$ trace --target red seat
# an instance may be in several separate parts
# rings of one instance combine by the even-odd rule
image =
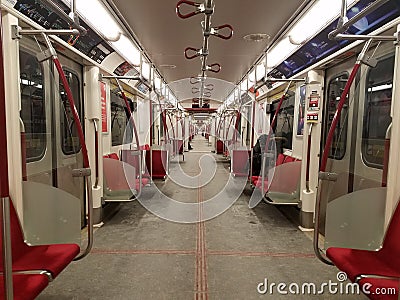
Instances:
[[[285,159],[285,155],[281,154],[279,154],[276,160],[276,166],[280,165],[280,164],[284,163]]]
[[[142,178],[142,187],[147,185],[149,182],[149,178]],[[136,190],[139,190],[140,186],[140,179],[136,179]]]
[[[374,300],[398,300],[398,295],[400,288],[400,281],[391,279],[371,278],[364,278],[359,281],[360,290],[363,291],[369,292],[368,297]]]
[[[295,158],[290,156],[286,156],[285,159],[284,163],[287,163],[296,161],[296,159]]]
[[[276,159],[276,164],[274,165],[278,166],[282,164],[298,161],[300,160],[293,157],[284,155],[285,154],[279,154]],[[260,189],[261,189],[262,181],[260,176],[252,176],[251,179],[252,184],[256,187]],[[294,177],[286,182],[290,182],[289,187],[290,191],[294,190],[294,186],[296,186],[299,178],[298,177]],[[268,189],[268,180],[264,180],[264,187]],[[276,184],[276,179],[275,182]]]
[[[40,293],[40,292],[46,288],[48,284],[48,280],[47,276],[38,274],[32,274],[28,275],[22,274],[13,275],[13,284],[14,300],[28,300],[35,299]],[[0,275],[0,299],[5,299],[5,291],[3,281],[3,276]]]
[[[140,150],[149,151],[150,150],[150,146],[147,144],[143,145],[139,147]]]
[[[385,276],[400,277],[400,238],[400,205],[398,204],[388,227],[382,248],[377,251],[360,250],[335,247],[328,248],[327,255],[338,268],[346,273],[350,280],[354,281],[357,276],[364,274],[371,274]]]
[[[16,271],[41,270],[45,270],[51,273],[54,278],[79,254],[80,249],[78,245],[74,244],[57,244],[38,246],[30,246],[25,243],[22,230],[19,221],[19,220],[11,200],[10,202],[11,234],[12,244],[12,248],[13,270]],[[3,263],[1,260],[0,265],[0,269],[3,270]]]
[[[119,160],[119,158],[118,154],[114,153],[110,153],[108,156],[108,158],[115,159],[115,160]]]

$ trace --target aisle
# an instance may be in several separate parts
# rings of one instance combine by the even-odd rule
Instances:
[[[192,224],[184,224],[163,220],[146,210],[138,201],[122,204],[117,214],[102,227],[95,232],[94,248],[90,256],[79,262],[74,263],[51,284],[38,299],[230,299],[365,299],[364,296],[328,295],[281,295],[275,290],[264,295],[257,293],[257,286],[267,278],[269,283],[315,283],[317,287],[330,280],[336,282],[337,269],[322,264],[314,257],[311,241],[275,207],[262,203],[254,210],[249,209],[247,205],[251,190],[247,188],[235,203],[226,211],[213,219]],[[205,155],[211,155],[216,162],[215,174],[211,181],[204,186],[184,187],[170,179],[155,182],[158,188],[168,197],[184,203],[195,203],[197,208],[197,217],[205,217],[207,201],[223,191],[229,176],[229,162],[220,156],[213,154],[206,140],[201,136],[196,136],[192,143],[193,150],[185,154],[185,162],[172,162],[171,169],[176,171],[179,166],[187,175],[195,176],[200,173],[199,159]],[[198,182],[202,182],[204,178],[200,176]]]

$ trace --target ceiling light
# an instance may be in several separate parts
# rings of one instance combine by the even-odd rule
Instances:
[[[171,64],[162,64],[158,66],[161,68],[166,69],[174,69],[178,66]]]
[[[287,37],[283,39],[267,53],[267,67],[274,67],[281,62],[298,47],[290,42],[288,37]]]
[[[317,33],[339,15],[341,10],[341,5],[342,1],[322,0],[318,0],[300,19],[293,27],[288,34],[292,43],[299,45],[303,43]],[[347,0],[347,5],[350,6],[357,0]]]
[[[257,82],[261,80],[261,79],[265,77],[266,73],[266,69],[264,63],[262,63],[256,66],[256,80]]]
[[[244,40],[254,42],[260,42],[265,40],[269,40],[270,38],[271,37],[267,34],[263,33],[251,33],[253,34],[249,34],[243,37]]]
[[[141,56],[140,52],[132,42],[130,39],[129,39],[124,35],[122,35],[120,39],[116,42],[112,42],[112,44],[115,48],[127,61],[136,66],[140,66],[140,56]]]
[[[149,63],[144,61],[143,60],[142,67],[142,74],[143,78],[146,78],[144,79],[149,80],[151,71],[151,67]]]
[[[156,88],[156,89],[160,89],[161,87],[161,80],[159,76],[157,75],[155,75],[154,80],[154,84]]]

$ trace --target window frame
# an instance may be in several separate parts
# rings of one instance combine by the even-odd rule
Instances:
[[[372,119],[367,117],[368,107],[370,97],[367,95],[369,94],[368,89],[371,88],[368,84],[371,72],[373,71],[373,68],[368,68],[367,73],[365,78],[364,99],[364,103],[362,121],[362,132],[361,141],[362,139],[361,146],[361,158],[364,164],[369,167],[377,169],[383,169],[383,162],[380,164],[376,162],[372,162],[368,160],[368,156],[370,155],[366,155],[368,150],[367,148],[368,144],[366,142],[367,138],[366,136],[368,133],[369,125],[367,128],[365,127],[367,119]],[[394,53],[390,53],[379,58],[378,59],[377,65],[382,62],[388,60],[393,59],[395,64],[395,57]],[[391,95],[390,106],[392,105],[393,97],[393,85],[394,67],[394,63],[393,65],[392,74],[391,81],[390,81],[392,85],[391,90]],[[382,140],[382,145],[384,145],[385,137]],[[386,82],[381,82],[377,85],[385,83]],[[389,117],[391,118],[390,112]]]
[[[43,159],[47,151],[48,146],[47,135],[47,127],[46,108],[47,106],[46,99],[45,73],[43,64],[38,61],[35,54],[27,49],[20,46],[19,53],[19,59],[21,62],[21,52],[32,57],[36,60],[37,64],[40,68],[41,72],[42,84],[42,108],[44,127],[44,138],[42,141],[43,146],[40,154],[36,156],[28,156],[28,150],[26,156],[26,163],[30,163],[39,161]],[[26,129],[25,123],[22,114],[23,109],[22,92],[22,88],[20,88],[20,98],[21,104],[20,119],[24,125],[24,129]],[[23,78],[21,76],[21,64],[20,62],[19,71],[19,75],[20,85]],[[27,142],[26,136],[27,136],[26,130],[24,130],[25,136],[25,142]],[[32,114],[30,114],[30,119],[32,122]],[[30,97],[30,102],[32,99]]]
[[[331,154],[331,150],[334,144],[334,141],[332,141],[328,157],[329,159],[338,160],[338,161],[343,160],[346,155],[347,151],[348,135],[348,120],[349,116],[348,114],[345,120],[345,127],[343,131],[341,131],[345,133],[344,146],[344,150],[339,157],[334,154]],[[329,101],[328,101],[331,89],[330,87],[332,82],[337,79],[343,76],[347,76],[347,80],[348,80],[350,75],[348,71],[343,71],[332,76],[327,85],[328,86],[327,90],[325,107],[326,111],[325,116],[326,114],[326,125],[328,124],[329,118]],[[325,142],[326,144],[326,139],[330,128],[330,124],[329,126],[325,126]],[[349,102],[349,100],[351,97],[350,91],[347,96],[347,102],[346,100],[345,105],[347,104],[348,109],[350,109]],[[337,106],[335,106],[335,114],[337,110]],[[342,110],[341,116],[343,116],[343,112]],[[335,142],[339,142],[339,140]],[[338,97],[341,97],[341,93],[340,96]],[[337,127],[339,124],[338,122]]]
[[[72,151],[66,151],[64,143],[65,137],[64,131],[61,125],[61,117],[65,121],[64,125],[68,123],[66,118],[65,111],[63,103],[61,99],[61,90],[60,88],[62,85],[65,93],[65,88],[62,84],[61,80],[58,81],[59,89],[58,93],[60,98],[60,135],[61,149],[63,154],[67,156],[78,154],[81,151],[82,147],[81,143],[78,138],[79,145],[80,146]],[[69,68],[63,67],[63,73],[67,72],[71,74],[75,79],[76,77],[79,89],[77,94],[80,98],[78,100],[74,98],[75,105],[77,108],[78,114],[81,122],[82,128],[84,127],[82,123],[84,114],[84,109],[82,93],[83,91],[79,75],[76,71],[72,70]],[[73,89],[70,89],[74,97],[75,97]],[[77,101],[79,104],[79,110],[77,105]],[[71,137],[73,137],[72,135],[71,133]],[[60,74],[59,77],[60,79]],[[75,126],[76,129],[76,125]]]

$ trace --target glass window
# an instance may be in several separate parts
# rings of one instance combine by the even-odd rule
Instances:
[[[46,127],[45,106],[43,80],[43,74],[41,65],[37,60],[35,56],[23,51],[20,51],[20,76],[21,106],[22,104],[20,115],[25,127],[26,151],[27,162],[30,162],[38,160],[42,158],[46,149]]]
[[[111,124],[112,142],[112,146],[117,146],[119,145],[131,143],[132,137],[133,128],[130,128],[131,126],[126,131],[129,120],[129,113],[122,98],[119,94],[115,92],[111,92]],[[128,101],[132,101],[129,98]]]
[[[64,87],[60,81],[59,86],[60,96],[62,104],[61,107],[61,143],[62,143],[61,147],[64,154],[68,155],[78,153],[80,150],[81,146],[77,132],[77,128],[74,122],[73,116]],[[82,123],[82,108],[81,89],[79,80],[77,75],[67,70],[63,70],[66,77],[72,93],[77,111]]]
[[[363,126],[362,155],[364,162],[369,166],[377,168],[382,168],[383,164],[384,150],[384,142],[387,129],[392,120],[390,115],[392,96],[392,90],[394,63],[394,56],[379,61],[376,67],[369,70],[366,83],[364,113]]]
[[[338,122],[334,132],[333,139],[329,153],[329,158],[339,160],[343,159],[346,152],[347,135],[348,113],[348,96],[344,105]],[[332,122],[338,106],[341,95],[348,80],[348,73],[337,76],[329,82],[328,89],[327,99],[326,103],[327,109],[326,108],[327,118],[325,130],[325,139],[327,136]]]
[[[288,149],[292,149],[293,128],[294,110],[295,94],[289,90],[287,95],[283,103],[279,112],[278,113],[275,128],[273,128],[275,134],[277,149],[283,150],[283,148]],[[271,121],[273,117],[278,104],[278,102],[274,102],[272,106],[273,111],[271,113]]]

